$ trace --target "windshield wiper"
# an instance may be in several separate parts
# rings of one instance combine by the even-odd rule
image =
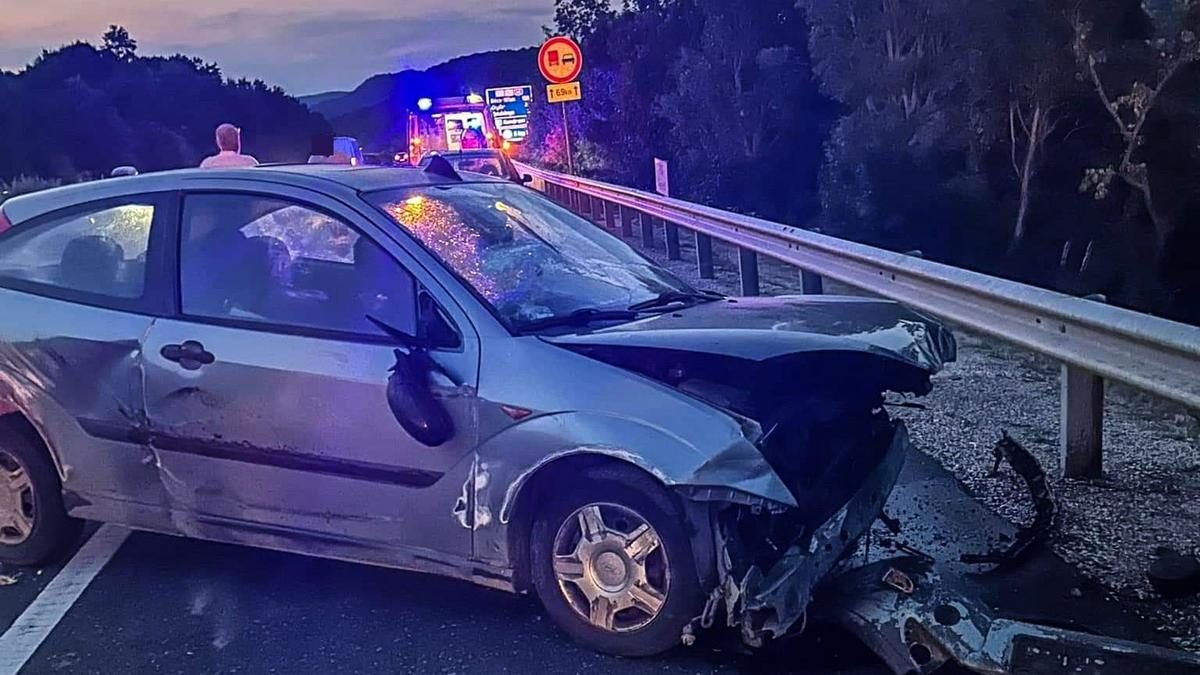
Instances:
[[[583,326],[593,322],[602,321],[630,321],[638,318],[638,312],[631,310],[618,310],[591,308],[583,308],[564,315],[547,317],[520,324],[516,327],[517,333],[524,333],[562,326]]]
[[[710,291],[685,291],[672,290],[663,293],[653,298],[630,305],[627,310],[634,311],[640,311],[659,308],[679,303],[691,303],[708,302],[723,299],[723,295]]]

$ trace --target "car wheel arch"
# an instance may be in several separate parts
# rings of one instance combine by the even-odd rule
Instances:
[[[66,477],[63,464],[60,458],[39,428],[23,410],[6,400],[0,399],[0,441],[7,434],[17,434],[23,437],[35,445],[50,458],[60,481],[64,481]]]
[[[661,487],[676,504],[685,521],[684,526],[693,542],[693,552],[700,579],[706,581],[711,578],[716,559],[711,560],[713,548],[711,542],[706,542],[704,536],[696,535],[709,533],[707,505],[690,501],[674,490],[662,477],[625,457],[598,452],[586,451],[568,454],[545,462],[528,475],[516,489],[508,519],[507,535],[515,589],[519,592],[529,591],[532,587],[530,576],[530,555],[531,533],[536,514],[535,505],[542,503],[548,490],[565,479],[575,479],[604,468],[620,468],[638,472]],[[698,539],[702,545],[695,545]]]

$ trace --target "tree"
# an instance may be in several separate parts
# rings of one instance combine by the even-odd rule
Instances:
[[[554,19],[557,33],[567,35],[579,41],[585,41],[593,35],[600,25],[610,21],[616,16],[613,6],[612,0],[555,0],[555,12]]]
[[[1073,47],[1081,71],[1090,83],[1121,140],[1119,156],[1105,166],[1088,168],[1079,188],[1102,200],[1108,195],[1114,178],[1118,178],[1139,194],[1153,229],[1156,258],[1162,255],[1174,227],[1173,218],[1158,201],[1151,169],[1140,150],[1147,144],[1146,125],[1152,116],[1159,113],[1158,104],[1164,91],[1186,68],[1200,59],[1200,41],[1194,31],[1186,27],[1193,4],[1190,0],[1158,0],[1145,3],[1153,31],[1148,40],[1122,50],[1123,67],[1134,69],[1133,81],[1124,94],[1116,92],[1116,86],[1109,83],[1100,69],[1110,62],[1110,51],[1093,39],[1094,24],[1079,13],[1072,19],[1075,36]]]
[[[979,27],[987,24],[984,4],[934,0],[914,4],[888,0],[801,0],[811,26],[809,45],[822,92],[842,104],[844,113],[831,132],[821,173],[821,223],[827,231],[901,250],[919,249],[932,256],[966,265],[981,242],[992,248],[1000,226],[986,173],[987,137],[979,132],[980,115],[970,76],[981,60]]]
[[[213,151],[213,128],[229,120],[244,127],[246,149],[266,161],[300,161],[307,157],[312,130],[327,127],[329,123],[281,90],[256,81],[224,82],[219,67],[185,55],[138,57],[134,40],[122,29],[112,26],[101,48],[81,42],[43,53],[33,64],[16,74],[0,74],[0,128],[0,180],[23,174],[70,181],[107,174],[115,165],[132,164],[144,171],[195,166],[203,156]],[[78,110],[87,110],[88,124],[80,124]]]
[[[102,50],[113,55],[118,61],[129,62],[136,58],[137,42],[130,35],[126,28],[116,25],[110,25],[108,30],[102,37]]]

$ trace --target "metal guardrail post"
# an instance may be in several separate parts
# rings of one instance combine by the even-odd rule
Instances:
[[[667,252],[667,256],[669,260],[680,260],[681,258],[678,225],[664,220],[665,236]]]
[[[1060,432],[1060,445],[1062,461],[1062,474],[1064,478],[1099,478],[1102,473],[1102,448],[1104,393],[1104,382],[1102,378],[1084,369],[1064,364],[1061,373]]]
[[[802,269],[800,273],[802,289],[802,293],[806,295],[816,295],[823,294],[823,278],[818,274]]]
[[[633,234],[633,211],[629,207],[622,205],[620,208],[620,232],[623,237],[632,238]]]
[[[758,255],[755,251],[743,248],[739,248],[739,267],[741,294],[744,296],[756,296],[760,294],[759,283]]]
[[[654,226],[654,219],[646,214],[638,211],[638,217],[641,227],[641,231],[642,243],[645,248],[651,249],[655,247]]]
[[[712,240],[709,236],[696,231],[694,234],[699,277],[703,279],[713,279],[715,276],[713,263]]]
[[[617,205],[612,202],[605,202],[604,206],[605,222],[605,228],[611,231],[616,231],[616,220],[618,209]]]

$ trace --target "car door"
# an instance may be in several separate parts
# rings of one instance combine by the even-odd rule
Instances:
[[[148,280],[148,271],[160,268],[167,258],[160,235],[171,222],[169,194],[137,194],[72,205],[21,223],[0,235],[0,392],[0,407],[13,407],[28,416],[46,438],[63,470],[63,486],[71,513],[82,517],[131,522],[140,506],[160,504],[159,482],[136,431],[142,411],[141,340],[169,297]]]
[[[146,338],[145,406],[164,480],[177,508],[192,515],[188,526],[218,526],[285,538],[318,537],[347,545],[372,544],[413,547],[463,556],[470,554],[470,530],[454,526],[452,510],[470,474],[474,444],[478,338],[451,296],[431,283],[397,245],[356,212],[323,195],[280,187],[273,195],[233,191],[184,194],[178,240],[179,303],[177,316],[156,322]],[[445,372],[436,374],[433,390],[454,421],[455,435],[438,447],[426,447],[406,434],[388,407],[387,384],[397,345],[366,317],[370,315],[408,334],[415,332],[416,311],[405,287],[427,295],[461,338],[458,347],[431,354]]]

